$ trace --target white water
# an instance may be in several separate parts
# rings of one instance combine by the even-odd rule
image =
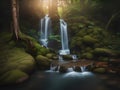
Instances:
[[[60,19],[60,24],[61,38],[62,50],[59,51],[60,56],[61,55],[65,55],[70,54],[70,51],[68,45],[68,38],[67,27],[67,23],[62,19]]]
[[[69,69],[68,67],[67,72],[73,72],[74,71],[72,67],[70,68]]]
[[[60,55],[58,56],[59,60],[60,61],[64,61],[62,55]]]
[[[80,67],[82,72],[86,71],[86,66],[82,66]]]
[[[50,32],[50,26],[51,28],[50,23],[50,18],[47,14],[45,17],[41,19],[41,34],[40,41],[43,46],[48,47],[48,39]]]

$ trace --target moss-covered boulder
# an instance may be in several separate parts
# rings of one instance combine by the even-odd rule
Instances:
[[[85,53],[83,53],[82,56],[82,58],[89,59],[93,59],[93,54],[89,52]]]
[[[85,44],[90,45],[94,45],[97,41],[98,40],[94,38],[89,35],[87,35],[82,38],[84,39],[82,39]]]
[[[72,60],[73,59],[71,55],[63,55],[63,59],[66,60]]]
[[[4,51],[0,53],[0,67],[3,67],[1,68],[0,69],[0,74],[4,73],[10,70],[18,69],[27,73],[31,72],[34,68],[35,62],[34,58],[29,54],[24,51],[24,49],[18,48],[7,48],[9,49],[5,50]]]
[[[25,33],[20,33],[19,36],[19,40],[20,41],[16,42],[17,46],[24,48],[25,50],[34,56],[36,56],[40,54],[43,55],[45,55],[51,51],[47,48],[45,47],[43,47],[43,46],[38,43],[40,42],[36,42],[38,41],[33,38],[29,36],[24,34]]]
[[[54,53],[48,53],[47,52],[46,57],[53,60],[58,60],[57,54],[56,56]]]
[[[45,69],[49,69],[50,67],[51,60],[44,56],[40,55],[39,54],[36,58],[36,61],[39,68],[40,69],[44,70]]]
[[[93,69],[93,72],[102,74],[105,73],[106,73],[106,69],[104,68],[97,68]]]
[[[29,78],[29,76],[25,73],[20,70],[16,69],[17,70],[12,70],[5,73],[0,77],[0,85],[13,84],[21,83]]]
[[[94,54],[97,56],[113,56],[114,54],[112,51],[112,50],[105,48],[95,48],[94,50]]]

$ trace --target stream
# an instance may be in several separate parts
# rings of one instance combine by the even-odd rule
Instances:
[[[109,77],[107,76],[108,77],[92,74],[94,73],[88,72],[70,72],[63,74],[58,73],[60,72],[52,72],[48,71],[44,72],[40,71],[36,71],[35,73],[31,75],[30,79],[25,82],[18,85],[8,86],[4,86],[0,87],[0,90],[120,90],[120,88],[114,87],[110,87],[109,85],[105,84],[104,80]],[[100,77],[102,78],[99,78]]]

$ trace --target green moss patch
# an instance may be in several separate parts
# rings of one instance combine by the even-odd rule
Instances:
[[[7,84],[11,84],[23,82],[24,80],[28,79],[29,76],[25,73],[19,70],[13,70],[9,71],[5,73],[0,77],[0,82],[1,80],[0,84],[2,85]]]

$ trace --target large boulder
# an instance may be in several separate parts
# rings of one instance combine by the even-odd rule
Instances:
[[[39,54],[36,58],[36,61],[39,68],[40,69],[44,70],[45,69],[49,69],[51,61],[51,60],[44,56],[40,55]]]
[[[93,72],[102,74],[105,73],[106,73],[106,69],[101,67],[97,68],[96,67],[93,71]]]
[[[83,37],[83,42],[88,45],[94,45],[97,41],[98,40],[94,38],[89,35],[87,35]]]
[[[74,71],[79,72],[81,72],[81,70],[80,66],[75,66]]]
[[[66,60],[72,60],[73,59],[71,55],[63,55],[63,59]]]
[[[56,56],[54,53],[47,53],[46,56],[47,58],[55,60],[58,60],[57,54]]]
[[[63,66],[60,66],[59,72],[62,73],[66,73],[67,71],[67,67]]]
[[[89,59],[93,59],[93,54],[89,52],[84,53],[82,54],[82,58]]]
[[[94,50],[94,54],[97,56],[109,56],[109,57],[114,55],[114,52],[113,54],[112,50],[105,48],[95,48]]]
[[[13,84],[21,83],[29,78],[29,76],[25,73],[20,70],[16,69],[17,70],[12,70],[5,73],[0,77],[0,85]]]
[[[24,51],[24,49],[18,48],[12,48],[7,50],[6,50],[0,53],[0,59],[1,57],[0,62],[0,67],[3,67],[1,68],[0,69],[0,74],[4,73],[10,70],[18,69],[27,73],[29,73],[34,69],[35,61],[33,57],[29,54]]]

